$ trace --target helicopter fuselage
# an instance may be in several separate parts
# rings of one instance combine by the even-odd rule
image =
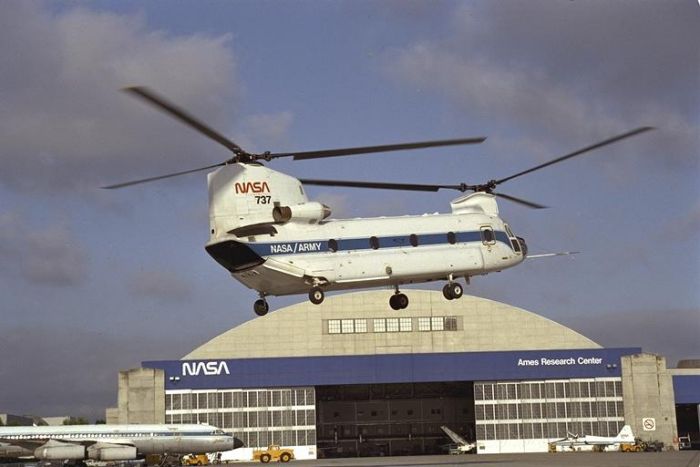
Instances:
[[[516,237],[498,214],[498,207],[492,194],[475,193],[458,198],[451,203],[452,213],[336,220],[325,220],[324,206],[307,200],[298,180],[265,167],[237,165],[220,168],[209,176],[211,237],[206,250],[240,282],[264,295],[281,295],[307,293],[312,286],[319,286],[326,290],[337,290],[383,286],[391,286],[487,274],[515,266],[525,259],[526,247],[523,240]],[[238,215],[239,209],[246,209],[245,217]]]

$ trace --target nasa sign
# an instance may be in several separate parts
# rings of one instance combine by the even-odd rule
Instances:
[[[201,361],[197,362],[182,362],[182,376],[218,376],[223,374],[230,375],[230,372],[227,363],[224,361]]]

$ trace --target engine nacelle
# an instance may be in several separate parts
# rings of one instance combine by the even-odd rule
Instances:
[[[101,443],[97,443],[86,450],[89,458],[94,460],[107,461],[132,460],[137,458],[137,451],[136,447],[130,446],[125,446]]]
[[[278,223],[284,223],[292,221],[314,224],[330,216],[331,212],[330,207],[318,202],[309,202],[290,206],[276,206],[273,210],[273,219]]]
[[[86,458],[86,448],[80,445],[63,444],[59,445],[53,445],[49,446],[45,445],[38,448],[34,451],[34,457],[41,460],[81,460]]]

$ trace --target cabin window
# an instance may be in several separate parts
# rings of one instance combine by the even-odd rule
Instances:
[[[376,236],[372,236],[369,240],[369,243],[372,249],[376,249],[375,250],[379,248],[379,240]]]
[[[521,251],[520,245],[517,239],[510,239],[513,249],[515,252],[520,253]]]
[[[491,227],[482,227],[481,230],[481,235],[482,241],[484,244],[491,245],[495,244],[495,235]]]
[[[419,243],[418,240],[418,236],[415,234],[411,234],[409,238],[409,240],[410,244],[414,247],[417,247]]]
[[[328,247],[330,251],[334,252],[338,251],[338,242],[334,239],[330,239],[328,242]]]
[[[455,244],[456,242],[456,234],[453,232],[448,232],[447,235],[447,240],[449,244]]]

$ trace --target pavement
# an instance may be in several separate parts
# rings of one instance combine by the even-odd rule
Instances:
[[[610,452],[599,453],[591,452],[557,453],[513,454],[452,455],[385,457],[304,460],[290,461],[289,466],[354,467],[375,466],[396,467],[427,466],[444,467],[454,466],[519,467],[700,467],[700,451],[671,451],[667,452],[630,453]],[[237,463],[231,466],[261,466],[259,462]]]

